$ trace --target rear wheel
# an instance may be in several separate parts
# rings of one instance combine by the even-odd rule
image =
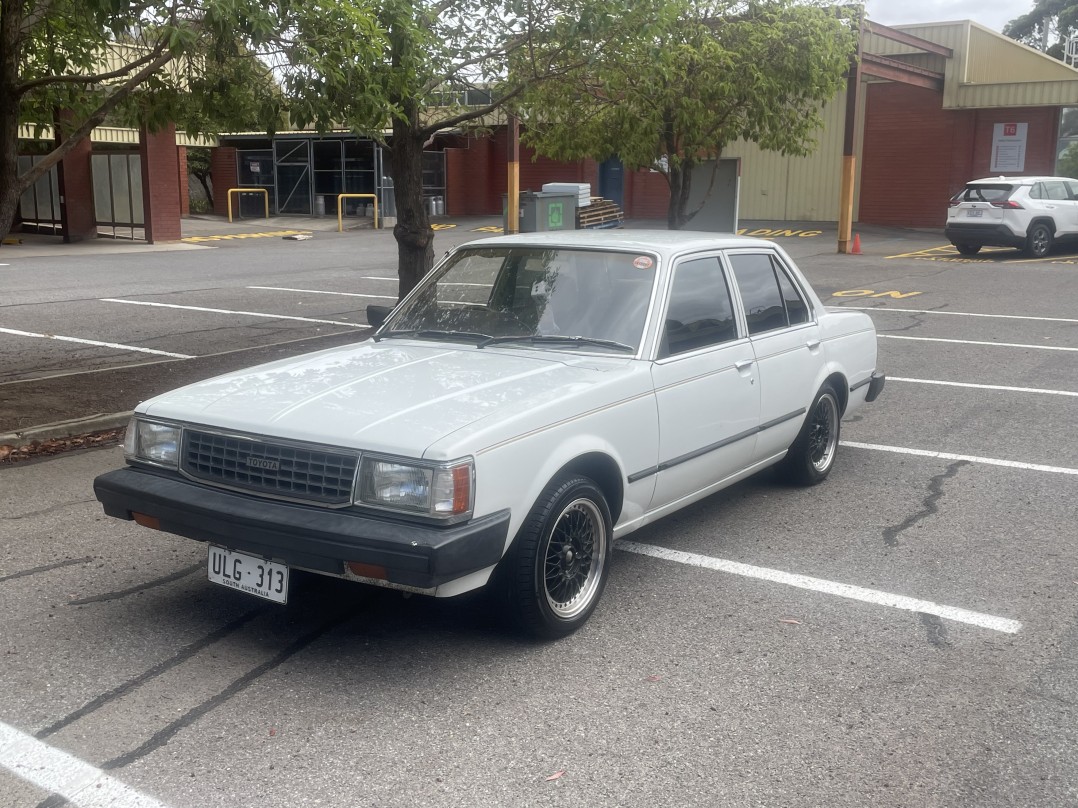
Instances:
[[[980,245],[964,244],[954,244],[960,254],[965,255],[975,255],[980,251],[981,247]]]
[[[815,398],[801,431],[778,468],[782,475],[791,482],[801,485],[814,485],[823,481],[833,468],[839,442],[841,410],[837,394],[831,384],[824,384]]]
[[[1031,226],[1027,233],[1026,247],[1025,252],[1030,256],[1036,258],[1042,258],[1047,256],[1051,249],[1053,241],[1053,230],[1047,223],[1041,222],[1037,222]]]
[[[554,639],[566,636],[584,624],[595,609],[606,583],[611,552],[611,517],[604,495],[590,479],[573,475],[556,480],[547,487],[530,513],[505,561],[503,583],[508,609],[507,617],[521,630],[537,638]]]

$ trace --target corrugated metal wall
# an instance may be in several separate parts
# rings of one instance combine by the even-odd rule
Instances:
[[[742,168],[739,215],[743,219],[802,221],[837,221],[839,212],[845,108],[845,91],[823,107],[824,127],[817,132],[817,149],[808,157],[788,157],[775,152],[764,151],[754,144],[738,141],[724,150],[723,158],[738,157],[742,158]],[[859,121],[859,138],[863,128],[863,121]]]

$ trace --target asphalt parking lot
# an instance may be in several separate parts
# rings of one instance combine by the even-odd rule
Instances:
[[[287,607],[276,607],[209,584],[202,545],[104,517],[89,487],[94,476],[123,463],[116,446],[0,467],[0,806],[502,806],[1066,806],[1078,803],[1078,548],[1074,540],[1078,518],[1078,254],[1058,253],[1038,262],[1004,249],[965,258],[932,232],[859,229],[862,255],[838,256],[828,228],[753,223],[745,232],[778,241],[797,261],[826,303],[871,311],[888,384],[879,400],[845,423],[837,468],[823,486],[799,491],[761,474],[640,531],[621,544],[603,601],[583,631],[554,644],[528,644],[502,632],[483,597],[438,602],[311,577],[296,577]],[[192,234],[185,251],[31,255],[0,249],[0,433],[50,420],[123,410],[168,375],[361,336],[367,302],[393,302],[395,250],[389,233],[323,233],[301,242],[233,230]],[[435,249],[489,233],[495,222],[445,221]]]

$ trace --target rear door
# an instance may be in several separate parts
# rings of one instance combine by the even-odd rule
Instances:
[[[1014,186],[1007,183],[990,184],[984,183],[968,184],[965,189],[955,196],[948,212],[948,224],[993,226],[1003,223],[1004,211],[1002,207],[997,207],[992,203],[1002,203],[1010,197]]]
[[[760,424],[755,449],[756,461],[764,461],[786,450],[797,436],[816,392],[815,385],[822,374],[824,360],[818,324],[805,294],[776,253],[760,250],[728,251],[727,259],[732,269],[758,369],[760,394]]]

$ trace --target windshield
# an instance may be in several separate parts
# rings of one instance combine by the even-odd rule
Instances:
[[[496,247],[463,249],[423,281],[419,293],[400,308],[380,332],[380,338],[411,334],[417,337],[475,339],[479,346],[516,345],[624,354],[638,351],[655,280],[657,262],[653,256],[638,253],[574,249],[544,249],[536,247]]]

